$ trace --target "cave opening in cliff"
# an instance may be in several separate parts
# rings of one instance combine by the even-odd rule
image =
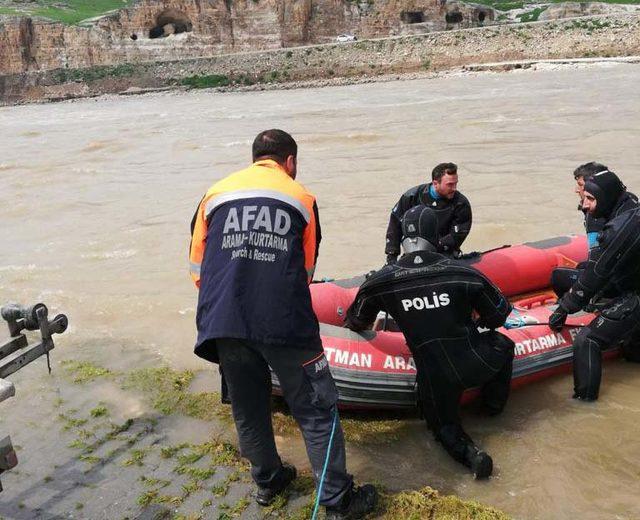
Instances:
[[[445,20],[447,24],[453,24],[462,23],[463,21],[463,16],[461,12],[457,11],[452,11],[454,12],[448,12],[445,16]]]
[[[169,8],[160,12],[156,17],[154,26],[149,30],[149,38],[157,38],[169,36],[171,34],[177,34],[192,31],[193,25],[188,16],[180,10]]]
[[[401,14],[401,21],[408,24],[423,23],[424,21],[424,15],[423,11],[402,11]]]

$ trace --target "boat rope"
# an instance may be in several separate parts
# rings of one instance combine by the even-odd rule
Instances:
[[[519,328],[526,325],[526,323],[524,319],[521,315],[519,311],[513,306],[512,312],[515,318],[515,320],[506,319],[504,326],[508,331],[510,329]]]
[[[541,326],[545,325],[549,326],[550,324],[547,322],[531,323],[527,323],[523,322],[518,324],[514,323],[509,324],[505,322],[504,328],[508,330],[525,327]]]
[[[504,328],[508,330],[525,327],[534,326],[547,325],[551,325],[547,322],[527,322],[524,315],[523,317],[515,307],[512,311],[514,314],[516,319],[508,319],[505,321]]]
[[[317,515],[319,508],[322,490],[327,470],[336,427],[338,420],[338,412],[337,405],[334,405],[334,414],[332,427],[323,468],[321,477],[318,485],[317,494],[314,507],[313,513],[311,519],[316,520]]]

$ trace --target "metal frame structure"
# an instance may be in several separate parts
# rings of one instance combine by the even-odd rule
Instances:
[[[52,335],[62,333],[67,329],[68,320],[65,314],[58,314],[52,320],[48,320],[48,309],[42,302],[29,307],[13,304],[6,305],[0,308],[0,315],[8,324],[10,339],[0,344],[0,403],[16,394],[14,384],[4,378],[14,373],[41,356],[46,355],[48,369],[51,373],[51,367],[49,361],[49,352],[55,347]],[[0,440],[0,474],[16,466],[18,462],[10,437],[6,436]],[[40,330],[40,342],[30,345],[24,331],[35,331]],[[0,492],[3,485],[0,481]]]

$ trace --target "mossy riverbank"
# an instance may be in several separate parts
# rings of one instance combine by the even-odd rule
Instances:
[[[129,489],[127,510],[135,509],[152,513],[158,518],[190,519],[211,518],[226,519],[238,517],[300,520],[310,517],[314,498],[313,480],[308,472],[303,472],[289,491],[269,508],[260,508],[254,503],[248,463],[240,457],[233,440],[233,427],[229,406],[221,404],[218,392],[198,392],[190,390],[198,373],[189,370],[177,371],[165,366],[122,372],[88,362],[66,361],[61,363],[65,380],[84,392],[91,393],[94,386],[113,385],[147,403],[154,413],[114,420],[117,404],[102,400],[78,409],[61,399],[56,401],[58,427],[77,465],[87,477],[87,485],[91,487],[91,476],[97,472],[115,472]],[[507,515],[490,507],[442,494],[428,487],[390,493],[380,486],[381,496],[380,505],[371,518],[392,519],[508,519]],[[372,445],[402,441],[406,422],[401,415],[393,417],[382,414],[345,414],[343,425],[347,442],[356,445]],[[213,434],[203,442],[168,442],[163,433],[166,420],[184,417],[211,425],[212,433],[219,426],[230,435]],[[274,427],[277,435],[285,437],[299,435],[294,421],[281,405],[276,404]],[[55,471],[44,479],[51,486],[58,478]],[[83,511],[87,505],[77,501],[77,511]]]

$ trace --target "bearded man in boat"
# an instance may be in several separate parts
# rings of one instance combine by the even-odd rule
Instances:
[[[640,325],[640,206],[635,197],[627,192],[625,186],[616,174],[607,169],[596,174],[585,182],[582,206],[591,217],[604,219],[605,224],[590,252],[588,262],[569,291],[562,296],[554,313],[549,317],[549,325],[555,331],[561,330],[568,315],[585,308],[594,300],[599,300],[600,314],[576,336],[573,345],[574,398],[586,401],[597,401],[601,380],[601,367],[602,349],[621,344],[626,358],[637,362],[639,356],[638,347],[632,339],[637,339]]]
[[[584,190],[585,182],[591,178],[594,174],[608,170],[608,167],[600,163],[592,161],[579,166],[574,170],[573,175],[576,182],[574,192],[578,195],[579,199],[578,210],[584,214],[584,224],[589,252],[596,244],[598,235],[604,226],[605,220],[602,218],[596,218],[589,214],[584,208],[582,204],[584,197]],[[569,290],[580,274],[580,270],[586,268],[586,262],[582,262],[575,267],[577,268],[563,267],[559,267],[553,270],[552,274],[551,283],[553,289],[557,296],[561,297]]]
[[[413,207],[422,205],[427,206],[435,212],[438,220],[437,229],[437,242],[436,247],[438,252],[450,256],[457,257],[461,255],[460,248],[470,231],[472,222],[471,206],[467,198],[457,190],[458,179],[457,170],[457,165],[453,163],[440,163],[432,170],[432,182],[415,186],[402,195],[396,205],[392,209],[386,235],[386,242],[385,253],[387,257],[387,263],[395,263],[400,252],[400,247],[403,236],[401,222],[405,213]]]
[[[478,448],[462,427],[459,412],[460,397],[466,389],[479,387],[482,403],[491,416],[500,413],[506,404],[511,380],[514,344],[510,339],[494,330],[479,332],[478,327],[494,329],[503,325],[511,310],[509,302],[485,276],[473,268],[438,253],[439,238],[436,212],[425,206],[416,206],[405,213],[402,224],[404,254],[396,264],[389,264],[367,278],[347,313],[346,326],[356,332],[369,328],[380,310],[388,312],[395,320],[405,337],[416,364],[420,408],[435,437],[455,460],[469,467],[477,478],[487,478],[492,474],[493,462],[490,456]]]
[[[583,206],[584,192],[585,183],[596,174],[602,172],[607,171],[608,167],[600,163],[592,161],[579,166],[574,170],[573,175],[576,182],[574,191],[578,195],[579,199],[578,210],[584,214],[584,225],[587,238],[589,252],[596,246],[598,241],[597,237],[602,230],[606,221],[603,217],[595,217],[587,212]],[[581,262],[575,268],[565,267],[558,267],[552,271],[551,286],[558,297],[562,297],[571,287],[578,277],[582,269],[586,268],[587,262]],[[637,197],[633,194],[627,191],[627,196],[632,198],[637,201]]]

